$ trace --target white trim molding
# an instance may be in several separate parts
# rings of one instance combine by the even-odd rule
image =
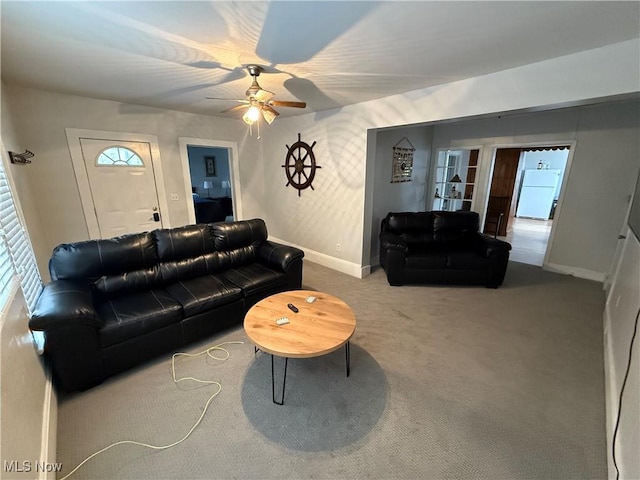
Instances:
[[[46,373],[45,395],[43,407],[42,430],[40,456],[40,463],[44,465],[53,464],[56,462],[57,437],[57,399],[53,385],[51,370],[47,366]],[[40,471],[38,480],[54,480],[56,476],[54,471],[47,472],[46,469]]]
[[[600,282],[600,283],[604,282],[605,276],[606,274],[603,272],[598,272],[586,269],[581,268],[562,265],[551,263],[546,263],[543,265],[543,269],[553,272],[572,276],[584,279]]]
[[[305,255],[305,259],[309,261],[357,278],[362,278],[369,274],[369,266],[362,267],[362,266],[345,260],[336,258],[286,241],[273,237],[269,237],[269,240],[278,243],[295,247],[304,251]]]

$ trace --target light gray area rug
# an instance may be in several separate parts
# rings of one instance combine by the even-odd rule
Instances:
[[[71,478],[120,479],[267,479],[276,478],[477,479],[573,479],[606,478],[605,425],[602,326],[604,295],[600,284],[544,271],[540,268],[511,261],[503,287],[496,290],[479,287],[389,286],[381,269],[362,281],[305,261],[303,287],[327,292],[342,298],[355,310],[358,324],[351,345],[351,376],[345,376],[345,353],[343,349],[321,358],[289,360],[284,406],[271,402],[271,356],[255,351],[240,326],[186,350],[193,353],[225,341],[244,341],[226,346],[231,356],[222,362],[204,356],[177,360],[177,375],[217,380],[223,385],[200,424],[185,441],[170,449],[155,451],[134,445],[119,445],[85,463]],[[170,355],[116,377],[88,391],[59,398],[57,460],[65,465],[61,478],[92,453],[114,442],[127,439],[164,446],[182,438],[195,423],[216,387],[185,382],[173,384]],[[276,358],[276,381],[281,381],[283,362]]]

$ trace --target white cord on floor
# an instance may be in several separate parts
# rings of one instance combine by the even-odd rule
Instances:
[[[164,450],[175,446],[181,443],[188,438],[201,422],[204,417],[211,402],[221,391],[222,387],[219,382],[212,380],[204,380],[193,377],[184,377],[176,378],[175,359],[179,356],[196,357],[205,354],[215,360],[226,361],[230,355],[229,351],[221,346],[231,344],[242,344],[245,342],[239,341],[229,341],[212,346],[203,351],[194,354],[184,353],[181,352],[173,354],[171,363],[173,380],[176,384],[183,381],[189,380],[205,384],[215,385],[218,389],[210,396],[205,405],[202,413],[193,426],[183,438],[168,445],[161,446],[157,446],[130,440],[119,441],[111,444],[86,458],[69,473],[59,480],[65,480],[71,476],[87,462],[98,455],[116,446],[126,444],[137,445],[156,450]],[[218,357],[211,353],[216,350],[226,353],[224,357]]]

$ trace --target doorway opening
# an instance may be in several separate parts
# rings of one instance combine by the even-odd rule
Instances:
[[[227,221],[233,221],[233,190],[231,184],[229,153],[228,148],[198,146],[188,145],[187,150],[191,183],[191,188],[195,211],[196,223],[211,223]]]
[[[549,146],[527,146],[496,149],[488,198],[484,226],[484,233],[509,242],[512,246],[510,260],[540,266],[544,264],[549,248],[555,219],[557,219],[565,174],[569,164],[571,149],[567,143]]]
[[[183,165],[186,206],[190,223],[211,223],[237,220],[242,219],[242,207],[240,186],[238,181],[239,177],[238,151],[237,144],[233,142],[184,137],[179,137],[180,151]]]

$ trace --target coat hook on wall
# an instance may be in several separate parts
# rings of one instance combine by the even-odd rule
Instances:
[[[34,156],[34,153],[26,149],[25,152],[20,154],[13,152],[9,151],[10,161],[15,164],[27,164],[31,163],[30,158]]]

